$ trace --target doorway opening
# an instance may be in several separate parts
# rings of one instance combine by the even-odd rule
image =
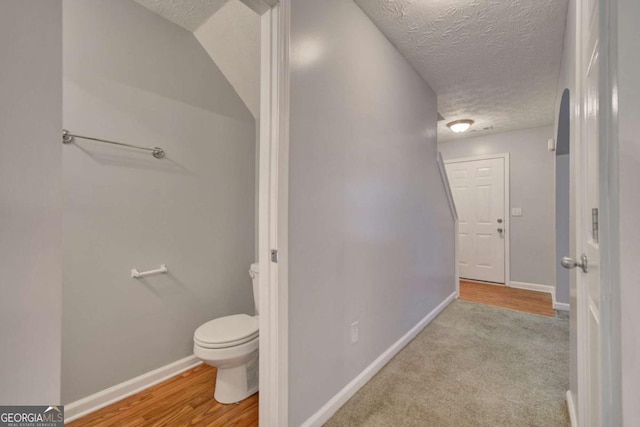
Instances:
[[[449,185],[456,208],[457,216],[456,244],[459,294],[461,299],[478,303],[493,305],[555,318],[554,301],[550,287],[511,280],[511,216],[518,220],[522,213],[522,208],[517,208],[511,213],[510,190],[510,157],[509,153],[472,157],[452,158],[444,162]]]
[[[62,397],[68,422],[75,420],[81,425],[95,414],[114,415],[114,425],[127,422],[129,400],[170,391],[173,395],[151,404],[147,416],[162,417],[159,405],[180,405],[181,398],[200,398],[187,393],[189,381],[199,377],[204,395],[200,409],[210,419],[230,413],[227,401],[214,402],[215,374],[224,368],[193,352],[197,342],[194,332],[211,321],[240,316],[250,331],[238,340],[202,342],[213,350],[255,345],[245,373],[266,392],[259,405],[255,387],[248,387],[241,400],[257,425],[258,417],[274,425],[286,425],[286,326],[286,278],[271,251],[286,257],[286,226],[281,226],[286,187],[286,114],[288,19],[288,1],[236,0],[199,3],[205,10],[185,14],[179,9],[154,8],[158,3],[144,0],[94,1],[65,1],[64,6],[64,126],[77,137],[64,141],[65,237]],[[251,280],[258,272],[260,285],[252,289]],[[233,326],[221,332],[245,334]],[[112,140],[127,144],[98,144]],[[120,403],[124,408],[108,412]]]
[[[540,301],[547,315],[553,316],[558,308],[555,299],[556,264],[555,251],[555,154],[548,140],[554,135],[552,126],[540,127],[444,142],[438,146],[446,161],[447,175],[459,217],[457,238],[459,277],[464,280],[461,286],[461,298],[476,296],[485,291],[490,293],[488,300],[509,301],[509,306],[526,307],[529,299]],[[484,163],[489,159],[504,159],[504,184],[486,185],[492,169]],[[466,232],[466,221],[480,226],[478,235],[471,240]],[[473,285],[478,282],[499,285],[508,289]],[[503,262],[503,270],[493,267]],[[471,294],[464,291],[470,287],[475,288]],[[482,178],[477,183],[474,175],[478,175]],[[470,261],[475,268],[466,268]],[[455,177],[451,165],[456,165]],[[503,200],[498,200],[500,194],[503,190]],[[490,197],[491,193],[499,193],[497,197]],[[532,307],[532,311],[538,313],[538,309]],[[496,243],[489,245],[493,238]],[[472,175],[467,169],[473,169]]]

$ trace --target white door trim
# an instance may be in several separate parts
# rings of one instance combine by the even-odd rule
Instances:
[[[600,195],[608,195],[600,201],[599,227],[601,235],[601,350],[601,385],[603,425],[622,425],[622,392],[620,292],[619,235],[619,184],[616,176],[618,169],[618,111],[617,98],[613,93],[617,92],[618,60],[617,41],[618,37],[617,0],[604,1],[600,0],[600,41],[601,63],[599,91],[600,95],[600,141],[604,142],[600,147]]]
[[[460,295],[460,282],[458,258],[458,240],[459,224],[457,210],[455,206],[455,203],[450,185],[446,171],[445,164],[441,153],[438,152],[437,162],[439,167],[439,170],[443,184],[454,223],[454,260],[455,264],[454,271],[454,275],[456,294],[457,299]]]
[[[574,258],[582,249],[581,235],[582,231],[582,223],[580,211],[581,201],[580,191],[582,184],[580,177],[581,137],[582,139],[584,114],[583,109],[582,67],[583,31],[582,15],[583,11],[583,1],[579,0],[576,3],[576,23],[575,84],[573,101],[575,110],[571,126],[570,155],[570,175],[571,183],[570,188],[573,205],[572,212],[574,238],[571,247],[575,253],[568,255]],[[588,418],[587,403],[586,397],[589,389],[587,381],[586,356],[588,349],[585,342],[587,334],[585,324],[588,320],[584,306],[581,302],[584,293],[576,269],[571,272],[576,282],[575,288],[576,294],[576,347],[577,393],[575,401],[577,421],[578,426],[585,426]]]
[[[244,3],[254,5],[253,9],[261,15],[261,107],[259,161],[259,236],[258,259],[260,269],[259,310],[260,345],[259,376],[260,389],[259,422],[262,427],[288,426],[288,246],[288,172],[289,86],[289,60],[290,0],[252,0]],[[271,260],[271,249],[279,251],[278,263]]]
[[[445,164],[467,162],[480,160],[499,159],[504,159],[504,189],[505,193],[504,196],[505,228],[505,286],[511,286],[510,265],[511,258],[510,253],[510,237],[511,233],[510,222],[510,153],[501,153],[496,154],[468,157],[451,159],[444,161]],[[459,248],[457,234],[456,232],[456,269],[457,267],[457,252]]]

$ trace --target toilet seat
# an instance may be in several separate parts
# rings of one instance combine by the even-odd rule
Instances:
[[[259,336],[259,325],[258,318],[242,314],[238,314],[219,318],[210,321],[200,326],[194,333],[194,340],[195,344],[201,347],[210,349],[225,348],[237,346],[255,339]]]

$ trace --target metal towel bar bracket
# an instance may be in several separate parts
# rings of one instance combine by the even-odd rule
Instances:
[[[150,148],[113,141],[103,139],[84,136],[75,134],[71,134],[68,130],[62,130],[62,143],[67,144],[73,142],[74,138],[78,138],[88,140],[106,143],[121,146],[142,150],[149,151],[152,153],[153,157],[157,159],[161,159],[165,157],[165,153],[163,149],[159,147]]]

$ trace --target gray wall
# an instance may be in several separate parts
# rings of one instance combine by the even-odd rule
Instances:
[[[510,247],[511,251],[511,280],[515,281],[555,286],[555,237],[554,154],[547,151],[547,140],[553,136],[552,128],[549,126],[446,142],[438,145],[445,160],[491,154],[510,153],[510,207],[518,207],[523,209],[523,217],[511,217]]]
[[[640,209],[640,192],[638,188],[640,181],[640,110],[640,82],[637,77],[640,66],[640,51],[637,44],[638,38],[638,23],[640,19],[640,3],[636,0],[618,0],[618,59],[619,131],[619,145],[620,219],[621,309],[623,421],[625,427],[640,426],[640,406],[637,401],[640,394],[640,326],[640,311],[637,306],[640,299],[640,290],[637,265],[640,258],[640,228],[638,220]]]
[[[429,87],[351,0],[298,0],[291,3],[291,91],[289,268],[290,350],[289,390],[290,426],[301,424],[455,290],[454,271],[453,223],[436,162],[436,97]],[[349,329],[353,321],[360,321],[359,343],[350,344]]]
[[[44,0],[24,1],[0,1],[0,152],[0,346],[0,405],[29,405],[60,404],[60,319],[62,284],[61,223],[60,187],[61,183],[61,146],[59,138],[62,121],[61,107],[62,53],[62,8],[60,0]]]
[[[157,160],[147,153],[83,141],[64,147],[64,233],[63,402],[70,402],[192,354],[192,334],[199,325],[213,318],[236,313],[254,313],[249,267],[254,260],[254,227],[255,121],[246,107],[192,34],[129,0],[64,0],[64,126],[76,133],[166,149],[167,159]],[[129,278],[132,267],[143,270],[157,268],[162,262],[167,264],[171,274],[137,280]]]

